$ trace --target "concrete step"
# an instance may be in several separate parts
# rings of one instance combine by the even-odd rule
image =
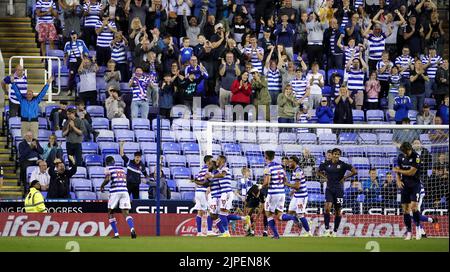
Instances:
[[[30,45],[18,44],[16,44],[16,47],[11,47],[11,45],[10,45],[7,47],[0,47],[2,51],[3,54],[12,53],[17,53],[14,55],[20,55],[23,53],[35,53],[39,54],[41,50],[34,45],[30,43]]]
[[[34,36],[32,37],[26,36],[28,37],[2,37],[0,40],[1,42],[8,43],[12,42],[12,43],[29,42],[36,42],[36,40]]]
[[[9,192],[13,191],[14,192],[23,190],[22,189],[22,187],[20,186],[12,186],[4,185],[1,189],[1,190],[6,192],[10,191]]]
[[[0,23],[0,33],[18,32],[23,33],[33,33],[33,31],[31,27],[31,25],[5,25]]]
[[[0,199],[20,199],[24,198],[21,196],[23,195],[22,191],[17,191],[13,192],[11,191],[0,191]]]
[[[11,23],[18,22],[26,22],[31,24],[31,18],[29,17],[0,17],[0,25],[3,22],[7,22]]]
[[[11,32],[4,30],[3,29],[0,33],[0,38],[5,38],[22,37],[29,37],[34,38],[35,36],[35,32],[34,34],[31,30],[28,32]]]

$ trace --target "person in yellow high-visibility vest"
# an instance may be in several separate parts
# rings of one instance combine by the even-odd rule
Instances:
[[[43,213],[47,212],[44,201],[44,198],[40,191],[41,186],[38,180],[33,180],[30,184],[30,190],[28,194],[25,198],[24,204],[25,206],[25,211],[28,213]]]

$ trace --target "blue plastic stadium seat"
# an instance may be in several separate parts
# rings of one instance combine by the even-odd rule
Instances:
[[[125,153],[133,153],[139,151],[140,151],[141,147],[139,143],[129,142],[125,142],[123,146],[124,152]]]
[[[146,130],[136,130],[134,131],[137,142],[155,142],[155,133],[154,131]]]
[[[45,108],[45,113],[44,117],[45,117],[49,118],[51,113],[53,110],[54,109],[58,108],[59,110],[60,106],[61,105],[57,105],[55,104],[53,105],[47,105]]]
[[[337,144],[336,135],[334,134],[330,134],[326,133],[328,134],[319,134],[318,139],[318,143],[321,144],[333,144],[331,145]]]
[[[365,149],[360,146],[341,146],[340,148],[343,154],[341,155],[348,157],[363,157]]]
[[[81,191],[92,191],[92,184],[91,180],[87,179],[79,178],[72,178],[70,182],[74,192]]]
[[[168,167],[185,167],[187,162],[185,156],[177,155],[167,155],[165,156],[167,163]]]
[[[135,130],[150,130],[150,120],[145,118],[135,118],[131,120],[132,125],[132,129]]]
[[[16,129],[21,129],[21,118],[19,117],[10,117],[8,121],[8,124],[9,130]]]
[[[189,119],[181,118],[176,118],[178,119],[174,119],[172,123],[172,130],[191,130],[191,122]]]
[[[223,151],[225,155],[225,156],[236,155],[240,155],[242,152],[240,145],[231,143],[225,143],[227,144],[223,144]]]
[[[339,136],[339,144],[355,144],[357,143],[357,139],[358,137],[357,133],[340,133]]]
[[[195,192],[181,192],[181,196],[182,200],[190,201],[194,200],[195,196]]]
[[[175,132],[174,131],[166,130],[161,130],[161,141],[164,142],[175,142],[176,140],[175,136]]]
[[[90,179],[99,178],[105,178],[105,167],[97,166],[90,166],[92,167],[88,167],[89,177]]]
[[[114,142],[100,142],[99,145],[100,153],[103,154],[118,154],[119,152],[119,144]]]
[[[98,130],[99,134],[97,137],[97,142],[114,142],[115,137],[114,136],[114,132],[110,130],[106,130],[102,129],[103,130]]]
[[[392,141],[393,135],[392,133],[379,133],[378,136],[378,143],[383,145],[384,144],[392,144],[393,140]]]
[[[77,199],[86,200],[93,200],[97,199],[97,197],[96,193],[92,192],[80,191],[75,193]]]
[[[194,137],[193,132],[186,130],[174,130],[173,133],[177,142],[188,142],[193,143],[191,142],[196,142],[196,138]]]
[[[260,155],[263,153],[260,145],[256,144],[252,144],[246,143],[245,144],[241,144],[241,148],[244,154],[247,155]]]
[[[84,162],[86,166],[86,167],[93,166],[103,166],[103,158],[101,155],[93,154],[85,154],[83,157]]]
[[[188,179],[176,179],[175,181],[177,185],[178,191],[181,192],[187,192],[185,191],[194,192],[195,190],[195,184],[193,183]]]
[[[391,167],[391,162],[387,159],[383,157],[369,157],[369,161],[372,168],[381,169],[379,168],[390,169]]]
[[[364,111],[363,110],[359,110],[353,109],[355,110],[352,110],[353,119],[354,123],[361,123],[365,121]]]
[[[156,154],[157,147],[155,142],[141,142],[140,145],[141,150],[143,154],[152,154],[150,153]]]
[[[264,167],[265,165],[265,160],[263,156],[261,155],[251,155],[247,156],[247,161],[248,165],[249,165],[256,168],[257,167]]]
[[[98,152],[98,144],[94,142],[82,142],[82,149],[84,154],[97,154]]]
[[[128,130],[130,127],[130,123],[128,119],[126,118],[113,118],[111,121],[111,126],[112,130],[123,129],[124,129]]]
[[[302,146],[301,146],[297,144],[283,144],[283,147],[284,155],[289,156],[302,156],[303,150]]]
[[[198,155],[186,155],[186,159],[188,166],[192,168],[193,167],[200,167],[202,163],[200,162],[202,161],[200,156]]]
[[[133,131],[126,129],[117,129],[119,130],[114,130],[115,137],[117,142],[123,141],[126,142],[134,142],[135,133]]]
[[[371,121],[384,121],[384,112],[380,110],[367,110],[366,114],[366,118],[368,122]]]
[[[376,134],[372,133],[359,133],[358,142],[361,145],[365,144],[368,145],[375,145],[378,143],[378,139]]]
[[[227,156],[227,160],[229,167],[233,168],[238,167],[246,167],[247,165],[247,160],[245,157],[241,156]]]
[[[119,155],[121,154],[106,154],[102,156],[103,160],[105,160],[107,156],[108,157],[113,157],[115,162],[115,166],[124,166],[124,162],[121,156]],[[134,158],[134,154],[133,156],[129,156],[129,159],[133,159]]]
[[[157,157],[156,154],[145,154],[144,156],[144,160],[147,166],[154,166],[156,165],[156,161]]]
[[[298,143],[303,144],[316,144],[317,142],[317,135],[314,133],[301,133],[297,134]]]
[[[37,140],[42,142],[44,141],[48,141],[50,136],[53,134],[52,131],[41,129],[39,129],[38,132],[38,136]]]
[[[78,166],[77,169],[77,171],[74,176],[71,177],[73,178],[87,178],[87,171],[85,167],[82,167]]]
[[[295,144],[297,141],[297,137],[295,133],[283,132],[279,134],[279,144]]]
[[[92,128],[95,130],[109,130],[110,128],[109,124],[109,120],[107,118],[99,117],[94,118],[93,116],[92,121]]]
[[[306,184],[308,192],[308,194],[320,194],[321,192],[321,187],[320,182],[316,181],[307,181]]]
[[[166,119],[159,119],[161,120],[161,124],[160,128],[163,130],[169,130],[170,128],[170,120]],[[152,122],[152,130],[156,131],[157,125],[157,119],[153,119]]]
[[[184,154],[186,155],[191,154],[199,154],[199,145],[196,143],[182,143],[181,145],[183,153]]]
[[[331,87],[327,85],[325,85],[322,89],[322,96],[327,97],[332,97],[333,95]]]
[[[105,108],[102,106],[101,106],[90,105],[86,107],[86,111],[89,113],[92,118],[103,117],[105,117]]]
[[[174,179],[190,179],[191,177],[191,172],[190,168],[182,167],[175,167],[170,169],[171,170],[171,174]]]
[[[368,159],[369,158],[363,157],[351,157],[350,159],[350,163],[356,168],[359,170],[362,169],[370,169],[370,163]]]
[[[174,142],[166,142],[162,143],[162,148],[163,154],[181,154],[181,148],[179,144]]]

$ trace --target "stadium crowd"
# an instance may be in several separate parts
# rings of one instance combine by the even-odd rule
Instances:
[[[224,109],[226,105],[263,106],[268,113],[270,104],[278,107],[278,123],[309,123],[314,115],[319,123],[353,124],[353,110],[386,110],[398,124],[408,122],[409,111],[417,111],[417,124],[448,124],[449,112],[448,81],[448,60],[443,58],[445,41],[444,23],[437,10],[436,2],[429,0],[353,0],[286,0],[280,1],[258,0],[152,0],[87,0],[83,2],[76,0],[39,0],[30,2],[29,11],[35,24],[43,56],[55,52],[46,48],[63,50],[69,77],[67,86],[68,96],[76,96],[76,106],[72,109],[65,100],[50,113],[51,129],[56,132],[61,130],[67,141],[66,147],[72,167],[82,166],[82,142],[91,141],[99,135],[93,128],[91,115],[86,111],[86,106],[99,105],[104,106],[107,118],[152,118],[158,109],[164,117],[170,118],[170,109],[179,104],[192,108],[195,96],[201,98],[202,107],[215,103]],[[38,135],[38,104],[47,91],[45,86],[38,97],[25,97],[28,82],[21,66],[17,66],[14,75],[4,78],[2,88],[14,81],[17,88],[9,93],[9,117],[20,116],[22,121],[30,125],[22,126],[23,148],[20,152],[21,182],[26,184],[26,168],[30,165],[40,165],[33,174],[41,183],[41,190],[47,189],[51,178],[43,169],[62,163],[62,152],[54,136],[44,148],[34,142]],[[362,188],[356,183],[349,188],[367,192],[374,187],[390,188],[389,182],[384,184],[372,179],[362,182]],[[302,166],[312,167],[311,159],[306,153],[302,158]],[[107,96],[102,97],[99,85],[103,86]],[[436,175],[445,175],[437,168],[432,171]]]

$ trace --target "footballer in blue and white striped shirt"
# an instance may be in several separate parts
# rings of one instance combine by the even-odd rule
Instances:
[[[133,219],[129,214],[129,210],[131,207],[130,199],[127,187],[127,183],[126,179],[127,175],[126,168],[121,166],[115,166],[115,159],[111,156],[106,157],[105,178],[100,188],[100,191],[103,192],[106,185],[111,181],[111,186],[109,192],[108,209],[108,213],[109,221],[114,232],[114,238],[119,238],[119,234],[115,217],[114,216],[114,209],[119,208],[121,209],[122,214],[130,228],[131,234],[131,238],[134,239],[136,238],[136,233],[134,227],[134,223]]]
[[[284,209],[285,199],[285,185],[287,182],[287,176],[285,171],[282,165],[274,161],[275,155],[274,151],[269,150],[264,152],[265,162],[266,160],[266,166],[264,170],[264,178],[263,187],[268,187],[268,193],[266,200],[264,204],[264,208],[268,221],[268,225],[271,229],[273,233],[273,239],[280,239],[279,234],[276,226],[275,221],[274,215],[280,220],[284,221],[297,220],[296,216],[291,215],[283,213]]]
[[[308,198],[308,194],[307,190],[306,179],[304,173],[300,167],[300,159],[296,156],[291,156],[289,159],[289,168],[293,171],[292,174],[291,183],[285,183],[286,186],[292,188],[293,196],[291,199],[288,210],[288,214],[295,216],[294,221],[298,224],[301,229],[302,225],[306,232],[301,236],[307,237],[311,237],[312,235],[307,219],[303,216],[305,215]]]

